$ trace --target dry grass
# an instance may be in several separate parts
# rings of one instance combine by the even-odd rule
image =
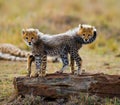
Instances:
[[[89,45],[85,45],[80,52],[81,56],[83,60],[83,66],[82,68],[86,70],[88,72],[102,72],[110,74],[119,74],[120,76],[120,67],[119,63],[120,61],[120,57],[115,57],[115,56],[120,54],[120,47],[119,49],[120,41],[120,30],[119,32],[120,26],[120,15],[119,11],[120,1],[118,0],[25,0],[27,1],[21,0],[0,0],[0,14],[2,18],[0,20],[0,43],[11,43],[23,49],[28,49],[28,48],[23,41],[21,35],[21,31],[23,28],[27,28],[31,27],[40,29],[41,32],[55,34],[53,33],[57,33],[64,32],[69,29],[76,27],[80,23],[90,24],[96,26],[96,27],[98,31],[98,35],[97,40],[93,43]],[[26,62],[18,62],[4,61],[0,61],[0,101],[7,101],[9,96],[13,94],[14,88],[12,84],[12,81],[15,76],[25,75],[26,73],[25,68],[26,70]],[[61,67],[61,64],[57,63],[56,64],[48,63],[48,72],[53,72],[57,70]],[[104,105],[120,105],[118,104],[110,103],[111,101],[106,100],[106,104]],[[88,105],[92,105],[94,104],[90,104]],[[33,68],[34,70],[34,65]],[[78,104],[73,104],[76,105]]]
[[[97,55],[95,51],[94,53],[94,50],[89,51],[89,49],[84,46],[80,52],[80,54],[83,60],[83,64],[82,69],[83,69],[87,72],[94,73],[103,73],[112,74],[116,74],[120,75],[120,69],[119,71],[120,65],[119,66],[120,59],[116,57],[115,56],[114,54],[108,54],[110,55],[104,54],[99,54],[99,51]],[[13,78],[17,76],[25,76],[27,72],[26,71],[26,62],[18,62],[4,61],[0,61],[0,78],[1,76],[0,83],[0,101],[1,101],[5,102],[9,100],[10,96],[14,94],[14,88],[12,82],[13,82]],[[48,73],[52,73],[60,69],[62,65],[61,63],[51,63],[49,62],[47,67]],[[33,63],[32,69],[33,73],[35,69],[35,66]],[[70,72],[70,70],[69,69],[64,72]],[[77,100],[77,101],[81,102],[78,100]]]
[[[12,43],[19,46],[20,47],[26,49],[25,45],[22,40],[21,36],[21,32],[22,28],[27,28],[32,27],[40,29],[42,32],[49,33],[56,33],[63,32],[71,28],[78,26],[79,23],[82,23],[91,24],[97,27],[98,31],[99,39],[101,36],[105,39],[113,38],[114,39],[120,40],[119,33],[119,27],[120,29],[119,20],[120,17],[119,10],[120,1],[112,0],[79,0],[68,0],[64,1],[64,0],[57,1],[53,0],[50,1],[46,0],[44,1],[40,0],[36,0],[32,1],[26,0],[26,3],[24,3],[24,0],[17,1],[13,0],[6,1],[0,0],[0,14],[2,17],[0,21],[0,42],[3,43]]]
[[[61,99],[63,98],[54,100],[51,101],[47,99],[47,100],[43,97],[38,97],[40,96],[35,97],[31,95],[30,97],[30,95],[26,95],[25,98],[18,97],[17,99],[12,102],[6,104],[9,105],[118,105],[120,104],[120,100],[117,98],[110,99],[108,98],[104,99],[94,96],[90,96],[87,94],[82,93],[78,96],[72,96],[68,99]]]

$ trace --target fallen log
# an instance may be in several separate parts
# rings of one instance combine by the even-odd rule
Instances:
[[[97,74],[85,74],[78,76],[67,74],[49,74],[45,77],[43,78],[37,77],[39,78],[21,77],[15,77],[13,82],[16,93],[17,96],[21,95],[23,96],[28,95],[41,96],[53,98],[66,98],[70,96],[71,95],[77,95],[81,93],[79,92],[84,92],[97,95],[103,97],[120,97],[120,77],[119,75],[115,75]]]

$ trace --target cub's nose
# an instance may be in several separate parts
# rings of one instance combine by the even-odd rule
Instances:
[[[29,42],[29,45],[31,45],[31,42]]]
[[[89,39],[85,39],[86,43]]]

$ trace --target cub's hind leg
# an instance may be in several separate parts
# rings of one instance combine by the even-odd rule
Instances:
[[[69,63],[68,60],[68,53],[66,51],[64,54],[63,52],[60,56],[62,60],[63,64],[63,65],[60,71],[57,71],[57,73],[63,73],[63,71],[67,68]]]
[[[35,59],[33,55],[28,55],[27,60],[27,69],[28,73],[27,76],[30,76],[31,74],[31,67],[32,63]]]
[[[70,64],[71,68],[71,72],[73,75],[75,71],[74,68],[74,59],[71,55],[70,58]]]

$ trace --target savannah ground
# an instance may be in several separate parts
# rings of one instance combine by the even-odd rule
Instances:
[[[3,1],[5,0],[0,0],[0,14],[2,18],[0,20],[0,43],[11,43],[17,46],[22,49],[29,50],[29,49],[23,41],[21,35],[21,30],[24,28],[29,28],[31,27],[41,29],[39,30],[43,32],[52,34],[65,32],[67,30],[76,27],[79,23],[95,25],[98,31],[98,35],[96,41],[89,45],[84,45],[80,52],[79,52],[83,60],[83,64],[82,67],[86,72],[97,73],[117,74],[120,75],[120,30],[119,32],[120,26],[120,15],[119,11],[120,1],[118,0],[62,0],[58,0],[60,1],[54,0],[33,0],[35,1],[29,0],[31,1],[27,0],[26,1],[22,0],[17,1],[15,0]],[[10,97],[14,94],[14,88],[12,82],[13,82],[13,78],[17,76],[26,75],[26,62],[3,61],[0,61],[0,101],[1,105],[8,101]],[[61,63],[48,63],[47,69],[48,73],[55,72],[55,71],[60,69],[61,65]],[[114,101],[107,101],[105,105],[119,105],[118,100],[115,104],[115,99]],[[33,71],[35,70],[34,63],[33,65]],[[67,73],[70,70],[66,70]]]

